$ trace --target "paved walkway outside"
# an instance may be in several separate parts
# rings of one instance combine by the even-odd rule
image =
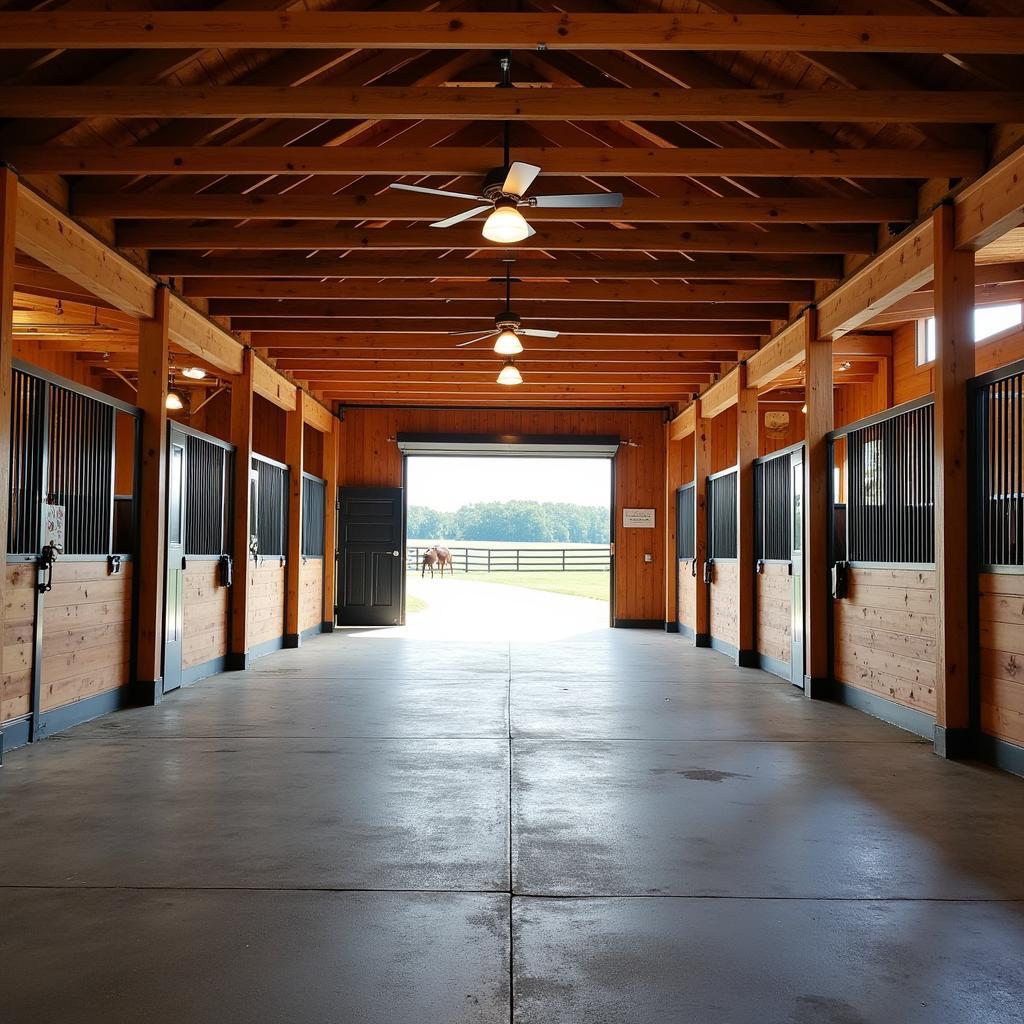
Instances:
[[[980,767],[943,762],[912,737],[849,709],[806,701],[792,686],[657,632],[601,630],[574,641],[462,642],[339,633],[260,660],[250,671],[205,681],[152,708],[123,712],[11,755],[0,773],[0,1017],[5,1023],[310,1024],[720,1024],[1004,1024],[1021,1021],[1024,1004],[1024,781]]]

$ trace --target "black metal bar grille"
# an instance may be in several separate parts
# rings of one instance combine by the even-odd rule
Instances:
[[[934,564],[934,406],[925,404],[858,428],[846,428],[848,461],[847,524],[847,553],[850,561],[902,564]]]
[[[302,515],[301,552],[304,557],[323,557],[324,550],[325,480],[303,475],[302,484]]]
[[[708,550],[710,559],[735,559],[737,555],[737,500],[738,472],[734,469],[723,474],[719,474],[708,478],[708,519],[709,539]]]
[[[230,495],[231,467],[231,453],[222,446],[190,434],[186,439],[185,525],[185,553],[192,556],[219,555],[227,551],[227,526],[230,521],[225,508],[226,499]]]
[[[979,386],[976,393],[978,484],[979,515],[978,519],[980,564],[986,568],[1024,566],[1024,399],[1024,368]]]
[[[695,484],[691,483],[677,490],[677,523],[676,536],[677,560],[692,560],[695,556],[696,545],[695,526]]]
[[[16,369],[13,374],[11,420],[10,505],[8,532],[8,552],[12,554],[34,554],[40,551],[41,512],[45,415],[45,382]]]
[[[754,465],[755,525],[755,558],[762,560],[777,560],[790,561],[792,553],[792,541],[789,517],[791,508],[791,458],[789,453],[756,461]]]
[[[51,384],[49,397],[48,502],[65,507],[65,531],[64,554],[106,555],[111,551],[113,512],[113,469],[115,450],[115,411],[112,406],[73,391]]]
[[[254,456],[251,467],[257,472],[256,531],[259,556],[284,557],[286,550],[288,469],[279,465]]]

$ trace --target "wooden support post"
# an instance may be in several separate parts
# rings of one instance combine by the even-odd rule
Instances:
[[[737,648],[736,661],[739,666],[753,667],[757,665],[755,609],[754,509],[754,463],[758,456],[758,407],[756,387],[747,387],[747,366],[741,363],[737,389],[737,565],[738,579],[737,608]]]
[[[300,607],[300,580],[302,560],[302,498],[303,484],[302,477],[304,461],[303,448],[305,420],[304,410],[305,394],[299,389],[295,391],[295,407],[286,413],[286,449],[285,460],[289,467],[289,489],[286,554],[286,601],[284,647],[297,648],[301,645]]]
[[[703,417],[701,399],[695,402],[694,461],[695,515],[695,556],[696,574],[693,580],[695,608],[694,625],[696,647],[711,647],[710,624],[709,586],[705,581],[705,564],[708,558],[707,483],[711,462],[710,440],[711,420]]]
[[[973,250],[956,248],[954,207],[946,204],[933,214],[935,267],[936,358],[934,368],[934,473],[935,557],[938,598],[938,660],[936,680],[935,751],[944,757],[959,757],[968,753],[970,714],[969,670],[971,655],[970,602],[977,599],[970,569],[968,525],[969,459],[967,436],[968,411],[966,385],[975,372],[974,315],[974,282],[975,260]]]
[[[17,176],[8,167],[0,167],[0,536],[3,542],[3,557],[0,566],[0,618],[6,606],[7,572],[6,563],[8,536],[10,475],[13,327],[13,309],[17,196]],[[5,645],[0,643],[0,679],[4,678],[9,669],[4,656]],[[2,737],[0,737],[0,762],[2,762]]]
[[[248,603],[250,570],[252,563],[250,551],[251,529],[250,476],[252,461],[253,408],[254,402],[253,379],[254,355],[249,348],[243,352],[242,372],[233,378],[231,385],[231,440],[236,447],[234,466],[234,516],[232,546],[233,562],[233,577],[231,611],[231,642],[229,668],[241,670],[247,668],[249,661],[248,630]]]
[[[338,448],[340,440],[340,421],[333,419],[331,433],[323,435],[324,451],[325,503],[324,528],[323,593],[322,632],[333,632],[335,621],[335,600],[337,553],[337,513],[336,506],[338,486]]]
[[[139,703],[157,704],[162,696],[164,629],[164,598],[166,579],[167,446],[168,432],[166,405],[169,385],[170,291],[161,285],[155,291],[153,317],[139,321],[139,368],[137,401],[142,413],[138,560],[136,585],[138,598],[136,683]]]
[[[676,532],[677,525],[676,494],[682,480],[682,441],[671,439],[671,422],[665,422],[665,457],[664,536],[665,606],[664,625],[666,632],[678,632],[678,599],[679,577]]]
[[[833,471],[830,463],[827,436],[834,428],[833,347],[830,337],[819,337],[817,310],[811,308],[802,316],[806,398],[804,478],[803,540],[805,609],[804,622],[805,640],[804,689],[808,697],[827,697],[832,673],[829,661],[829,618],[831,598],[829,553],[830,505],[830,482]]]

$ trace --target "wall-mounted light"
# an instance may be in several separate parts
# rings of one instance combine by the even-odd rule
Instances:
[[[181,411],[184,407],[184,402],[181,393],[175,390],[170,390],[167,394],[165,402],[165,409],[173,411]]]

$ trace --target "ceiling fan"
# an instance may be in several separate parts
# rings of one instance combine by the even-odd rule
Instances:
[[[506,261],[505,283],[506,287],[506,300],[505,307],[495,318],[495,328],[485,333],[466,341],[458,342],[455,347],[465,347],[496,336],[494,351],[499,354],[509,356],[515,355],[523,351],[523,347],[520,336],[556,339],[560,332],[522,327],[520,316],[511,309],[511,278],[510,261]],[[475,334],[476,330],[470,331],[450,332],[452,336]]]
[[[510,162],[509,124],[506,120],[503,129],[504,165],[491,170],[486,176],[480,194],[456,192],[397,182],[389,184],[392,189],[471,201],[479,204],[458,214],[432,223],[430,227],[447,228],[491,210],[483,225],[482,234],[488,240],[501,243],[520,242],[536,233],[519,211],[519,207],[550,208],[615,208],[623,206],[622,193],[590,193],[534,196],[527,198],[525,194],[541,171],[540,167],[520,161]],[[499,88],[511,88],[509,55],[500,59],[502,78]]]

